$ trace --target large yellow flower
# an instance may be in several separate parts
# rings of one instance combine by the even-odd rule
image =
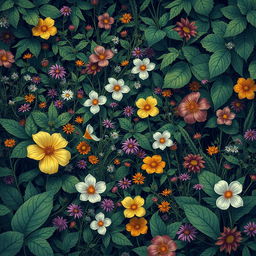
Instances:
[[[141,98],[136,101],[136,106],[140,109],[137,112],[138,116],[141,118],[145,118],[149,116],[155,117],[153,116],[155,116],[159,113],[159,109],[156,107],[157,103],[157,99],[152,97],[153,96],[150,96],[145,99]]]
[[[243,78],[239,78],[237,81],[237,83],[234,87],[234,90],[237,94],[238,92],[238,97],[239,99],[243,99],[245,98],[250,99],[248,100],[254,99],[255,95],[256,87],[256,85],[253,79],[249,78],[247,79]]]
[[[121,203],[126,209],[124,211],[124,216],[127,218],[131,218],[135,216],[141,217],[145,215],[146,213],[146,212],[145,208],[141,207],[144,205],[144,199],[140,196],[136,196],[133,200],[131,197],[127,197],[122,200]]]
[[[44,39],[48,40],[50,36],[54,36],[57,32],[57,28],[54,25],[55,21],[49,17],[48,17],[45,19],[39,18],[39,20],[37,26],[32,28],[33,37],[34,36],[39,36]]]
[[[59,165],[66,166],[69,162],[71,158],[71,155],[69,151],[63,148],[67,147],[68,142],[62,137],[60,133],[55,133],[51,135],[46,132],[41,131],[31,136],[36,144],[30,145],[27,148],[27,157],[35,160],[39,160],[39,167],[40,171],[44,173],[51,174],[58,172]]]
[[[143,159],[144,164],[141,167],[142,170],[147,170],[145,171],[149,174],[156,173],[163,173],[163,168],[165,168],[166,164],[166,162],[164,161],[162,161],[162,157],[159,155],[153,155],[152,157],[148,156]]]

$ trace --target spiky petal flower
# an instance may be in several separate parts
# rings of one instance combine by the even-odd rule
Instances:
[[[118,182],[118,186],[122,189],[126,189],[130,187],[131,185],[131,180],[127,179],[128,178],[124,178]]]
[[[247,129],[249,130],[245,131],[244,136],[245,139],[251,141],[255,141],[256,139],[256,129]]]
[[[195,26],[195,22],[190,22],[187,17],[186,19],[182,18],[181,18],[181,21],[176,23],[177,27],[173,29],[176,31],[177,31],[181,38],[185,38],[187,42],[191,37],[191,36],[195,37],[197,33],[196,28],[197,30],[197,26]]]
[[[48,73],[52,78],[57,79],[63,79],[65,77],[66,73],[65,68],[57,64],[53,65],[50,68]]]
[[[195,240],[197,232],[196,230],[191,224],[187,223],[185,224],[180,226],[180,227],[177,233],[179,235],[178,238],[178,239],[182,241],[189,242],[189,243],[194,240]]]
[[[58,216],[55,218],[54,218],[52,222],[54,227],[56,227],[58,231],[62,231],[66,229],[67,229],[68,225],[67,227],[67,220],[65,218]]]
[[[244,231],[242,232],[246,233],[247,236],[251,237],[255,237],[256,235],[256,223],[254,222],[248,222],[250,223],[246,223],[248,224],[244,226]]]
[[[135,140],[137,139],[127,139],[126,141],[122,143],[122,150],[127,154],[135,154],[138,150],[139,148],[138,147],[139,145],[137,141]]]
[[[74,216],[74,218],[81,218],[83,216],[83,212],[80,206],[75,204],[71,204],[67,207],[67,211],[69,214],[69,216]]]
[[[113,200],[109,199],[104,199],[103,201],[102,199],[101,206],[101,207],[104,211],[109,212],[113,211],[114,207],[114,203]]]
[[[183,159],[185,160],[183,164],[184,168],[187,168],[189,172],[192,172],[196,173],[200,171],[201,169],[205,167],[204,165],[205,161],[204,161],[202,156],[198,155],[189,154]]]
[[[72,11],[70,7],[66,6],[64,6],[60,9],[60,13],[64,16],[69,16],[70,15]]]

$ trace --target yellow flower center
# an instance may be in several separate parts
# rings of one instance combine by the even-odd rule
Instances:
[[[113,89],[115,90],[113,91],[120,91],[121,89],[120,85],[116,84],[118,85],[115,85]]]
[[[147,65],[141,65],[140,68],[141,71],[145,71],[147,67],[145,66]]]
[[[222,117],[224,118],[222,119],[227,119],[228,117],[227,113],[226,115],[225,113]]]
[[[91,195],[96,193],[94,192],[96,191],[94,186],[92,185],[90,185],[87,189],[87,193]]]
[[[190,103],[189,101],[186,105],[186,109],[193,113],[198,111],[198,104],[196,102],[192,101]]]
[[[246,91],[250,90],[250,87],[246,85],[243,87],[244,91]]]
[[[140,229],[140,225],[138,224],[137,223],[134,227],[134,229],[139,230]]]
[[[151,108],[150,104],[146,104],[144,107],[144,110],[149,111]]]
[[[105,59],[105,55],[101,54],[98,56],[100,60],[104,60]]]
[[[195,160],[191,160],[190,163],[191,165],[195,166],[199,163]]]
[[[97,100],[99,99],[93,99],[92,101],[92,105],[97,105],[99,101]]]
[[[66,98],[69,98],[70,96],[69,92],[68,94],[67,92],[65,95]]]
[[[183,27],[183,31],[186,33],[190,33],[190,29],[187,27]]]
[[[228,199],[232,197],[233,196],[233,192],[229,190],[224,193],[224,197]]]
[[[166,139],[165,141],[165,138],[160,138],[159,142],[162,144],[165,143]]]
[[[136,210],[138,208],[137,204],[132,204],[130,208],[133,210]]]
[[[1,58],[2,61],[7,61],[7,56],[3,55]]]
[[[61,70],[57,69],[56,68],[55,73],[59,74],[57,73],[60,73],[60,71]]]
[[[162,253],[167,252],[168,249],[166,245],[161,245],[159,248],[159,252]]]
[[[45,25],[43,25],[42,27],[41,25],[41,30],[42,32],[46,32],[48,29],[49,28]]]
[[[157,162],[154,161],[149,165],[153,168],[155,168],[157,166]]]
[[[227,235],[226,242],[227,243],[229,244],[234,242],[235,238],[233,235],[229,235],[228,237]]]
[[[94,70],[93,71],[97,69],[97,66],[96,65],[92,65],[90,68],[92,69],[90,70]]]
[[[98,226],[101,227],[104,225],[104,222],[100,220],[99,222],[98,220]]]
[[[45,155],[52,155],[54,152],[54,148],[51,146],[49,146],[44,149]]]
[[[108,19],[104,19],[103,22],[103,23],[108,24],[109,22],[109,20]]]

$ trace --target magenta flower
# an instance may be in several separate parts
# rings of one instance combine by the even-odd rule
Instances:
[[[66,229],[67,229],[68,225],[67,224],[67,220],[65,218],[58,216],[57,217],[53,219],[52,223],[54,227],[56,227],[58,231],[62,231]]]
[[[114,123],[111,121],[107,119],[105,120],[103,120],[103,125],[104,127],[114,129]]]
[[[136,139],[126,139],[126,141],[122,143],[122,150],[127,154],[133,154],[137,153],[138,149],[139,151],[138,145],[139,147],[138,141],[137,143]]]
[[[127,179],[128,178],[124,178],[118,182],[118,186],[122,189],[126,189],[130,187],[131,185],[131,180]]]
[[[146,153],[143,149],[139,149],[136,153],[136,156],[142,159],[146,157]]]
[[[67,212],[69,212],[69,216],[74,216],[74,218],[81,218],[83,216],[83,212],[80,206],[75,204],[70,204],[67,208]]]
[[[197,232],[195,228],[190,224],[186,223],[186,224],[180,226],[180,227],[177,233],[179,235],[178,238],[178,239],[182,241],[189,242],[189,243],[194,240],[195,240]]]
[[[186,19],[182,18],[181,17],[181,21],[176,23],[177,27],[173,29],[176,31],[177,31],[181,38],[185,38],[186,40],[186,41],[190,39],[192,35],[194,38],[197,34],[197,30],[196,32],[197,26],[195,26],[195,22],[190,22],[187,17]]]
[[[41,79],[39,76],[33,76],[31,80],[32,80],[33,83],[38,84],[40,83]]]
[[[47,93],[47,97],[48,96],[52,98],[56,97],[57,95],[57,91],[54,89],[49,89]]]
[[[112,108],[116,108],[118,105],[119,104],[115,102],[111,102],[113,103],[110,103],[110,107]]]
[[[134,48],[134,50],[132,52],[132,56],[136,57],[137,58],[143,57],[144,53],[143,53],[142,49],[141,49],[138,47]]]
[[[128,117],[132,116],[134,112],[134,108],[130,106],[128,106],[124,108],[123,113],[124,115]]]
[[[57,79],[63,79],[65,77],[66,73],[65,68],[57,64],[53,65],[50,68],[48,73],[52,78]]]
[[[61,100],[57,100],[54,102],[54,106],[60,109],[63,107],[63,101]]]
[[[60,9],[60,13],[64,16],[69,16],[70,15],[72,11],[70,7],[66,6],[64,6]]]
[[[250,223],[246,223],[248,224],[244,226],[244,231],[242,232],[246,233],[247,236],[251,237],[255,237],[256,235],[256,223],[254,222],[248,222]]]
[[[244,138],[247,140],[251,141],[255,141],[256,139],[256,130],[254,129],[248,129],[244,134]]]
[[[77,167],[81,169],[86,169],[87,163],[85,160],[79,160],[77,163]]]
[[[156,87],[154,90],[154,93],[157,95],[161,95],[162,93],[162,89],[160,87]]]
[[[179,179],[182,181],[186,181],[191,179],[191,176],[187,173],[183,173],[179,175]]]
[[[114,207],[114,203],[113,200],[109,199],[104,199],[103,201],[102,199],[101,206],[101,207],[104,211],[109,212],[113,211]]]
[[[196,184],[192,187],[196,190],[202,190],[203,189],[203,185],[199,184]]]
[[[22,113],[27,112],[31,110],[31,108],[30,104],[24,104],[20,106],[18,110],[18,112],[24,112]]]

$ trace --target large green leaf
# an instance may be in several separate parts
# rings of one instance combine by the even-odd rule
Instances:
[[[252,79],[256,79],[256,60],[253,60],[249,65],[249,70],[250,76]]]
[[[173,48],[169,48],[170,53],[165,54],[161,57],[163,57],[161,64],[160,70],[161,68],[161,70],[168,66],[172,64],[179,55],[179,51],[177,49]]]
[[[30,116],[26,119],[25,130],[28,135],[31,136],[37,132],[37,126],[36,126],[34,121],[32,117],[32,115],[28,115]]]
[[[17,144],[15,148],[13,150],[11,156],[11,158],[25,158],[27,155],[27,147],[32,144],[34,143],[30,140],[26,141],[23,141]]]
[[[234,135],[238,133],[239,131],[239,124],[237,120],[233,120],[232,124],[230,125],[218,125],[219,129],[225,133],[227,134]]]
[[[249,12],[246,17],[249,23],[255,27],[256,27],[256,10],[253,10],[249,11]]]
[[[221,9],[221,11],[225,17],[231,20],[235,19],[236,18],[241,16],[241,13],[238,7],[234,5],[229,5]]]
[[[123,246],[132,246],[132,244],[130,240],[124,235],[121,233],[115,232],[111,234],[112,238],[112,240],[115,244]]]
[[[18,255],[18,253],[22,247],[23,243],[23,234],[19,233],[20,232],[9,231],[1,234],[0,235],[0,256],[13,256]]]
[[[162,220],[158,214],[158,212],[157,212],[153,214],[150,220],[150,230],[153,237],[159,235],[166,235],[167,233],[167,228],[165,224]]]
[[[154,26],[149,26],[145,31],[145,38],[147,41],[149,46],[151,46],[160,41],[166,36],[166,33],[162,30],[161,30]]]
[[[212,9],[214,4],[214,1],[212,0],[193,0],[193,7],[197,13],[208,16]]]
[[[33,111],[32,114],[32,116],[35,122],[39,127],[44,128],[48,127],[48,118],[46,114],[39,111]]]
[[[14,8],[10,9],[10,10],[8,14],[10,24],[14,27],[17,28],[17,27],[20,17],[19,13],[17,8]]]
[[[241,56],[246,62],[247,60],[253,51],[254,45],[254,41],[252,36],[251,35],[250,31],[246,31],[236,37],[234,41],[235,46],[235,50],[239,56]]]
[[[223,38],[220,35],[216,34],[209,34],[202,40],[201,41],[202,46],[208,51],[210,52],[214,52],[218,50],[225,49],[225,42]]]
[[[182,223],[183,222],[176,222],[172,223],[168,225],[167,226],[167,235],[173,239],[175,238],[173,237],[175,237],[178,230]]]
[[[9,119],[0,119],[0,123],[7,132],[15,136],[16,137],[23,139],[28,139],[29,137],[26,133],[24,127],[20,125],[17,121]]]
[[[53,251],[50,245],[45,239],[38,238],[36,239],[28,240],[27,244],[29,249],[34,255],[41,256],[54,256]]]
[[[217,182],[221,180],[221,178],[215,174],[211,172],[207,171],[203,171],[203,172],[199,174],[198,179],[199,179],[199,183],[203,185],[203,188],[204,192],[208,194],[209,196],[216,197],[217,195],[214,190],[214,186]],[[214,169],[213,171],[215,171]]]
[[[137,133],[133,135],[134,137],[138,142],[140,146],[141,147],[148,150],[152,150],[152,148],[151,144],[150,144],[148,139],[145,135],[138,133]]]
[[[65,192],[69,193],[73,193],[77,192],[76,187],[75,189],[75,184],[79,183],[79,182],[78,178],[72,175],[66,175],[62,176],[62,188]]]
[[[10,213],[10,209],[4,205],[2,204],[0,204],[0,216],[3,216],[9,213]]]
[[[192,63],[191,70],[193,74],[197,79],[201,81],[202,80],[208,80],[209,78],[210,77],[208,64],[210,57],[208,54],[200,54],[194,58],[191,63]]]
[[[235,36],[241,33],[245,30],[247,23],[246,19],[242,17],[241,17],[239,18],[238,18],[231,20],[228,24],[226,28],[225,37],[230,37]]]
[[[11,186],[1,185],[0,190],[0,196],[4,204],[10,208],[14,210],[18,209],[18,208],[23,202],[22,196],[16,188]]]
[[[59,10],[59,9],[52,5],[46,4],[44,5],[42,5],[39,9],[40,13],[45,17],[51,17],[53,19],[57,18],[61,16],[61,14]]]

